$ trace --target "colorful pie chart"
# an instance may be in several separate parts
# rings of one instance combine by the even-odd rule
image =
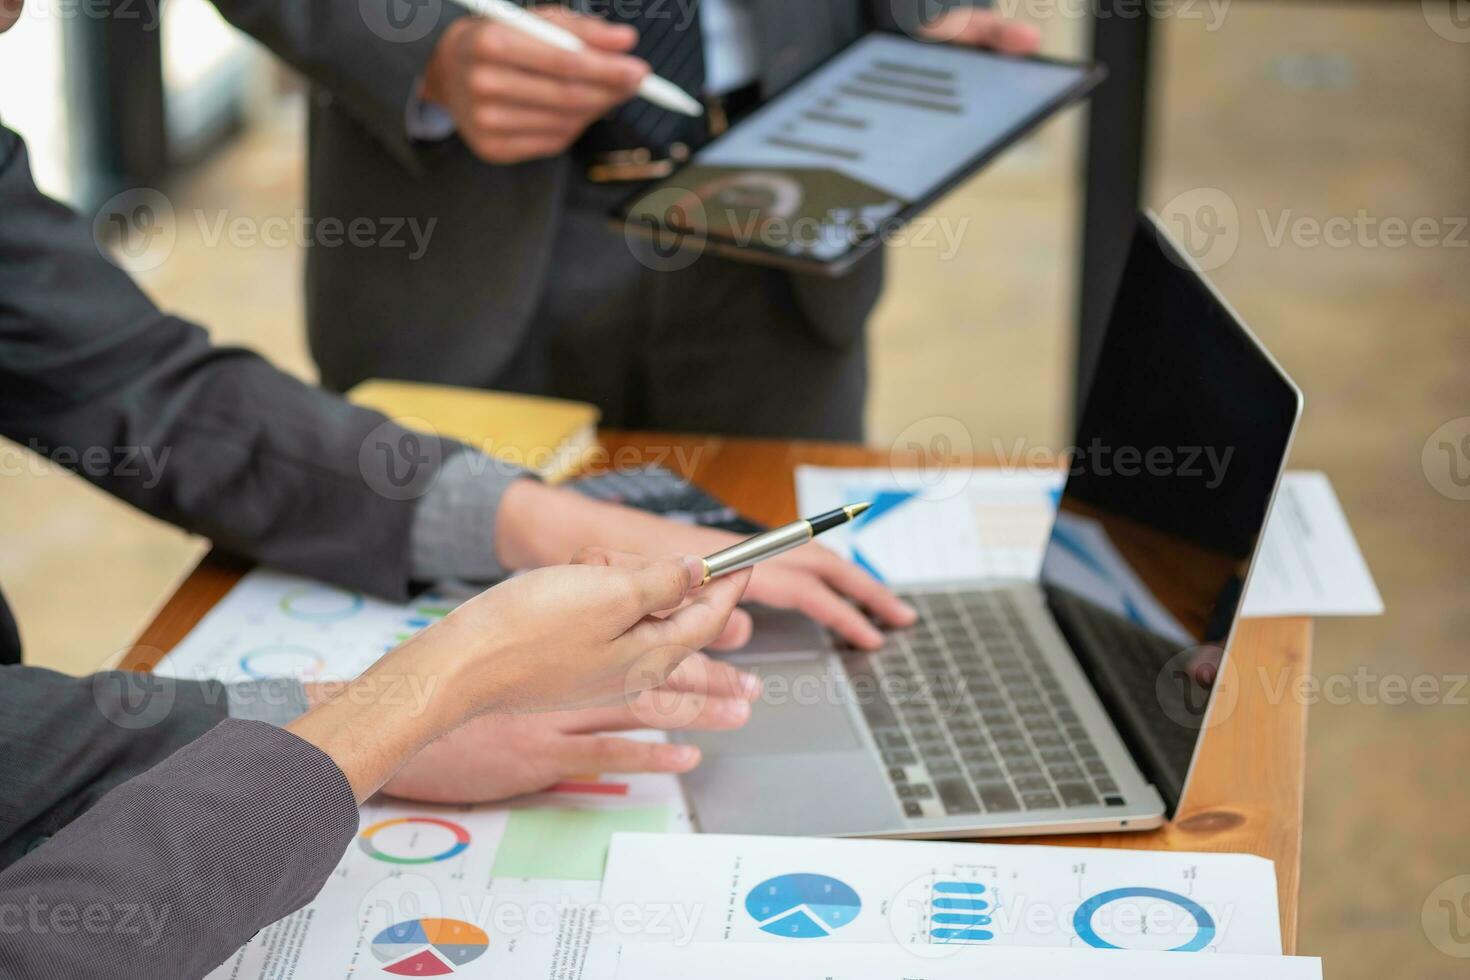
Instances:
[[[453,974],[460,967],[478,958],[487,951],[489,940],[485,931],[470,923],[446,918],[424,918],[404,921],[382,930],[373,940],[371,951],[387,973],[403,976],[440,976]]]
[[[451,821],[433,817],[399,817],[378,822],[363,830],[359,837],[360,848],[370,856],[380,861],[397,864],[427,864],[448,860],[466,850],[471,840],[470,834],[464,827]]]

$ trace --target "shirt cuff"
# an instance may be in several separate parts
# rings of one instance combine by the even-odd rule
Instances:
[[[442,107],[435,103],[429,102],[415,93],[410,99],[406,109],[406,132],[410,139],[423,142],[438,142],[449,138],[456,130],[456,126],[450,114]],[[420,86],[415,86],[416,93]]]
[[[525,471],[476,451],[466,448],[446,458],[431,490],[420,500],[411,529],[411,570],[414,580],[425,582],[453,579],[474,583],[496,581],[510,574],[495,555],[495,531],[498,512],[505,491],[516,480],[529,475]]]
[[[284,727],[308,711],[310,707],[303,684],[293,678],[270,678],[227,685],[228,713],[230,718],[246,721],[259,721],[280,727]]]

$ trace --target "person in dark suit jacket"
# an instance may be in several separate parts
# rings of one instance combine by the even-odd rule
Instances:
[[[957,0],[591,0],[587,17],[541,8],[588,41],[589,51],[573,54],[528,40],[502,26],[469,17],[451,0],[383,0],[317,5],[306,18],[292,0],[213,0],[224,15],[311,78],[309,212],[316,218],[406,218],[434,228],[426,249],[312,248],[306,258],[307,313],[311,348],[325,385],[338,391],[374,376],[557,395],[595,402],[611,426],[758,436],[861,439],[867,374],[864,324],[882,289],[883,257],[874,256],[837,281],[794,274],[706,255],[678,272],[650,268],[609,223],[609,210],[667,159],[706,138],[701,128],[629,97],[649,69],[719,101],[729,115],[768,99],[871,28],[890,27],[1017,53],[1036,49],[1038,32]],[[920,14],[960,6],[935,19]]]
[[[702,554],[734,539],[576,497],[497,468],[466,446],[421,436],[289,377],[249,352],[213,347],[200,328],[162,313],[98,251],[88,224],[35,189],[21,138],[0,125],[0,433],[153,515],[211,537],[223,550],[350,588],[402,598],[414,583],[444,576],[490,580],[508,571],[567,560],[578,541],[604,546],[577,554],[577,564],[535,570],[489,591],[438,626],[400,647],[343,692],[281,684],[227,687],[107,672],[79,679],[17,664],[21,639],[8,607],[1,602],[0,677],[0,977],[196,977],[263,926],[310,899],[356,831],[356,804],[379,788],[419,799],[469,801],[516,795],[584,769],[686,771],[698,753],[600,735],[658,721],[716,727],[742,724],[757,687],[750,678],[690,653],[699,646],[743,643],[751,627],[733,607],[746,582],[734,580],[688,596],[694,578],[688,562],[643,559],[611,548]],[[887,623],[912,622],[912,611],[853,567],[818,548],[770,563],[749,581],[772,602],[802,607],[861,645],[875,645],[879,634],[847,596]],[[639,692],[661,683],[692,709],[643,712]],[[407,675],[424,696],[406,709],[395,693]],[[19,14],[17,0],[0,1],[0,32]],[[567,708],[530,718],[515,712]]]

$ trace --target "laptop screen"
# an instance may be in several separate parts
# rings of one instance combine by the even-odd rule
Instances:
[[[1299,392],[1152,221],[1140,218],[1078,430],[1066,487],[1043,561],[1042,583],[1053,614],[1144,773],[1162,794],[1171,817],[1179,803],[1197,743],[1208,721],[1206,710],[1222,668],[1224,647],[1238,616],[1246,579],[1300,410]]]

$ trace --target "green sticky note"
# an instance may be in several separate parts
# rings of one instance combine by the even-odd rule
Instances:
[[[620,832],[642,832],[659,833],[667,831],[672,815],[666,807],[599,810],[512,809],[491,872],[496,877],[601,881],[612,834]]]

